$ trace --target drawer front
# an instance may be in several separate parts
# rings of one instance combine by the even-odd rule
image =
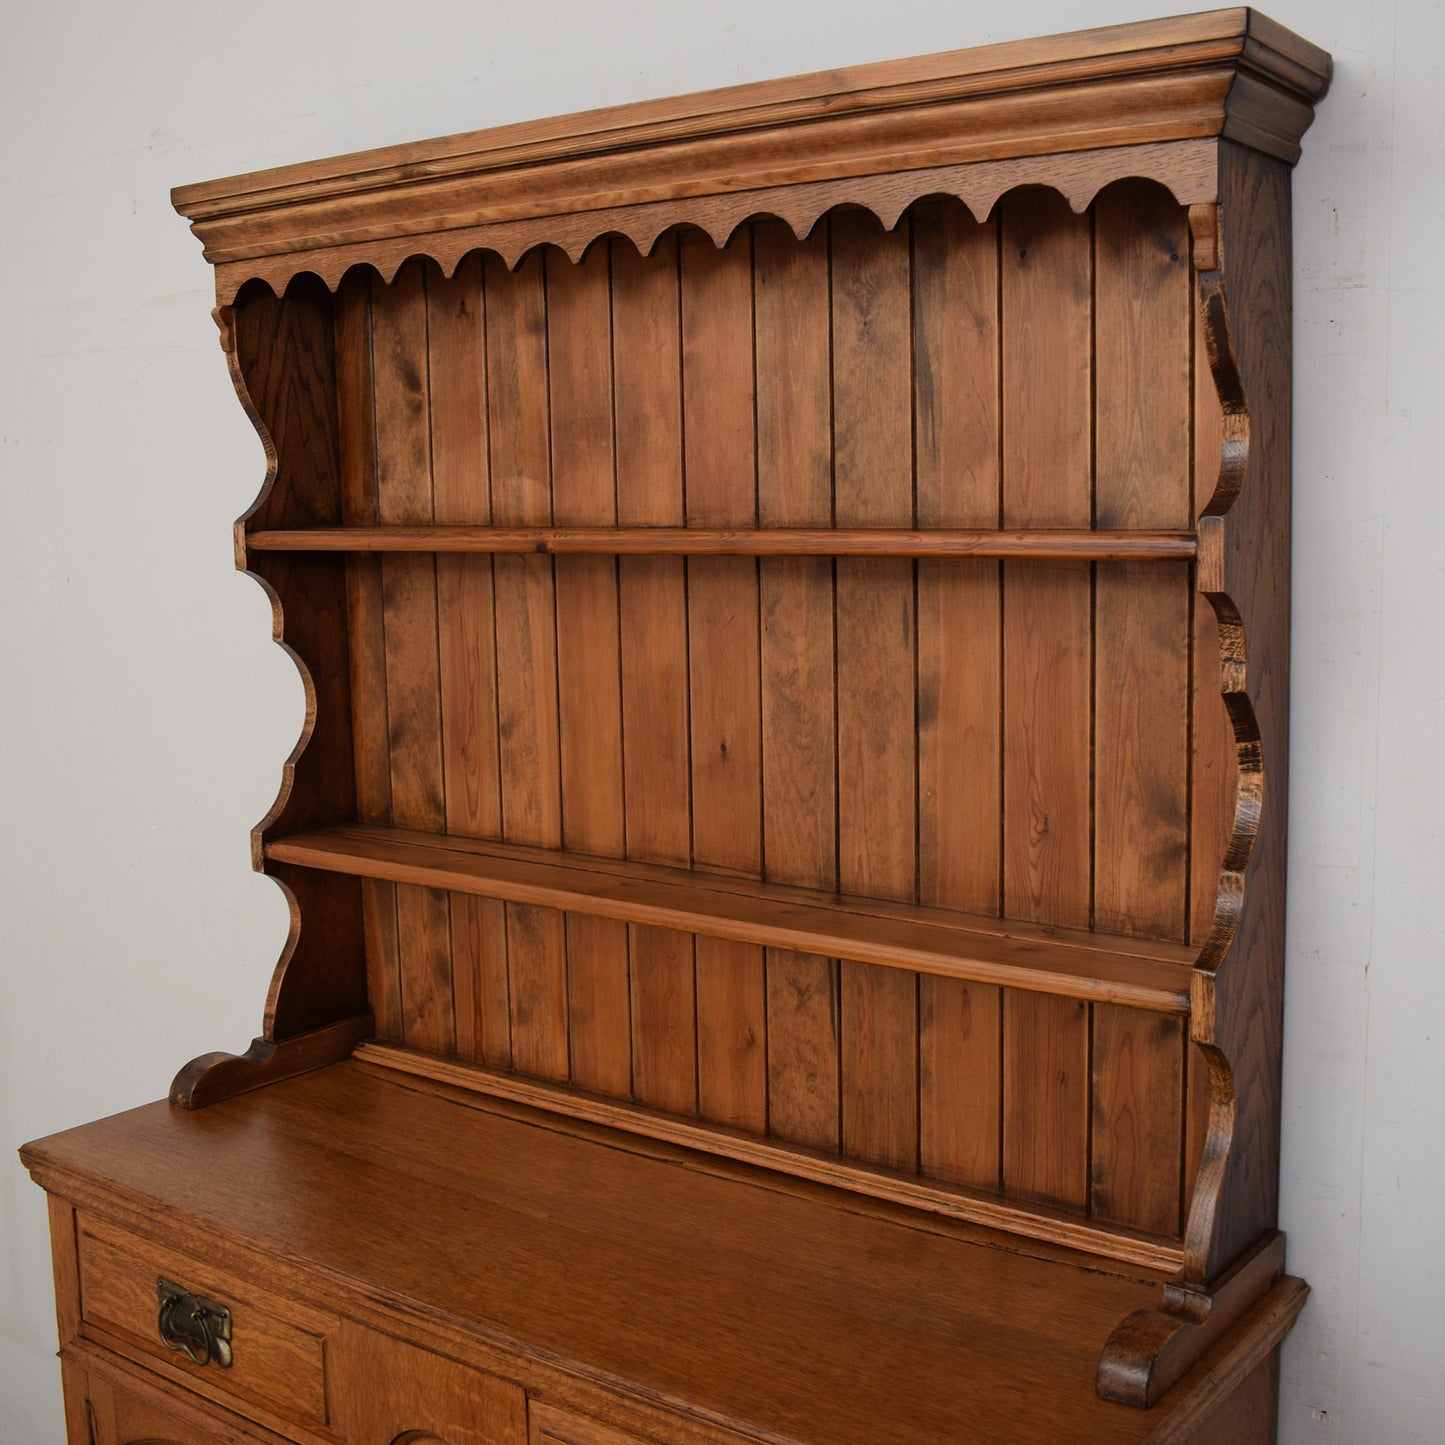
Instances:
[[[166,1373],[209,1395],[253,1403],[283,1418],[306,1424],[327,1424],[326,1359],[327,1320],[288,1303],[246,1281],[189,1256],[92,1221],[82,1221],[79,1239],[82,1320],[87,1327],[105,1332],[150,1357]],[[230,1311],[230,1363],[199,1363],[165,1344],[159,1330],[158,1279],[163,1279]]]
[[[530,1409],[530,1445],[652,1445],[638,1436],[627,1434],[557,1408],[533,1403]]]
[[[644,1426],[640,1416],[635,1430],[605,1423],[554,1405],[533,1400],[529,1404],[529,1445],[705,1445],[747,1445],[742,1437],[692,1422],[664,1416],[648,1407]]]
[[[335,1344],[336,1433],[352,1445],[391,1445],[398,1441],[426,1441],[433,1445],[526,1445],[527,1400],[521,1387],[454,1359],[347,1320],[338,1329]]]
[[[87,1436],[72,1436],[70,1445],[120,1445],[288,1445],[281,1437],[249,1428],[245,1423],[226,1412],[192,1404],[186,1393],[175,1389],[169,1397],[94,1375],[89,1378]]]

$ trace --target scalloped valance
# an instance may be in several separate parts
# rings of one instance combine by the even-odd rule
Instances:
[[[172,199],[205,246],[223,306],[253,277],[280,291],[295,274],[312,271],[333,287],[351,265],[370,264],[389,277],[408,257],[425,254],[448,271],[474,249],[494,250],[511,265],[536,244],[556,243],[576,258],[601,234],[625,234],[644,252],[667,227],[688,223],[706,230],[720,244],[749,215],[776,214],[803,235],[823,212],[842,203],[867,206],[889,227],[912,201],[929,194],[953,195],[981,217],[1007,189],[1034,184],[1055,187],[1079,210],[1110,182],[1132,175],[1155,180],[1190,207],[1216,201],[1218,143],[1231,140],[1292,163],[1331,74],[1329,56],[1253,10],[1238,8],[764,82],[487,130],[177,188]]]

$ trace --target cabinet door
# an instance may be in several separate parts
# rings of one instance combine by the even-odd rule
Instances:
[[[522,1389],[461,1362],[380,1333],[347,1322],[338,1334],[335,1358],[334,1430],[350,1445],[512,1445],[526,1445],[526,1400]]]

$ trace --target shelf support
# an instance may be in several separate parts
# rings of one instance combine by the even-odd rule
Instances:
[[[1133,1311],[1114,1331],[1105,1346],[1099,1364],[1096,1383],[1101,1398],[1141,1409],[1149,1408],[1201,1358],[1284,1276],[1285,1236],[1277,1232],[1266,1237],[1209,1290],[1199,1290],[1178,1282],[1166,1286],[1161,1309]]]

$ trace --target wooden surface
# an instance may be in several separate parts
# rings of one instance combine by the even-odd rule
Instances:
[[[1011,185],[1066,184],[1079,210],[1107,183],[1140,171],[1136,147],[1155,146],[1144,171],[1161,176],[1184,205],[1214,198],[1208,154],[1189,147],[1228,135],[1290,161],[1331,74],[1328,56],[1253,11],[1236,9],[832,72],[537,122],[180,188],[173,198],[205,242],[226,302],[247,275],[266,276],[279,292],[295,271],[307,269],[334,283],[352,263],[374,263],[388,279],[407,255],[432,254],[448,274],[467,250],[486,245],[514,262],[531,244],[564,243],[575,260],[597,236],[620,230],[645,250],[672,223],[702,224],[720,245],[740,222],[761,212],[784,216],[801,237],[831,204],[869,204],[888,226],[913,199],[934,194],[957,194],[981,217]]]
[[[903,1212],[864,1213],[836,1192],[782,1185],[757,1172],[700,1166],[697,1157],[531,1116],[476,1108],[445,1091],[420,1091],[364,1066],[348,1063],[197,1112],[153,1105],[31,1145],[25,1159],[40,1180],[88,1210],[115,1213],[140,1235],[163,1229],[171,1247],[228,1259],[228,1270],[263,1269],[269,1286],[304,1295],[312,1308],[396,1320],[423,1304],[436,1327],[484,1352],[502,1348],[524,1377],[543,1382],[565,1362],[714,1418],[739,1420],[767,1437],[821,1445],[874,1445],[882,1419],[896,1445],[934,1445],[940,1440],[1114,1442],[1177,1438],[1169,1419],[1248,1345],[1248,1329],[1153,1411],[1134,1411],[1097,1400],[1091,1383],[1099,1339],[1120,1315],[1155,1298],[1158,1277],[1127,1277],[1041,1245],[1034,1256],[1004,1246],[1008,1237],[950,1227],[921,1228]],[[360,1370],[380,1397],[410,1388],[395,1361],[411,1347],[373,1341],[375,1354],[352,1351],[345,1328],[331,1343],[339,1370]]]
[[[398,1439],[436,1440],[445,1445],[494,1445],[525,1440],[527,1410],[524,1392],[517,1385],[487,1376],[460,1361],[349,1322],[342,1326],[332,1344],[337,1366],[335,1431],[351,1445],[394,1445]]]
[[[1201,1180],[1188,1226],[1189,1278],[1204,1283],[1224,1272],[1277,1217],[1288,771],[1290,412],[1289,170],[1233,145],[1223,155],[1229,201],[1224,228],[1224,273],[1216,273],[1207,291],[1211,363],[1225,413],[1225,460],[1206,512],[1222,517],[1218,564],[1201,567],[1200,589],[1215,613],[1236,755],[1231,835],[1211,929],[1194,989],[1191,1035],[1208,1055],[1213,1106],[1202,1150]]]
[[[1190,532],[954,530],[761,529],[727,530],[703,527],[673,528],[503,528],[419,526],[357,527],[254,531],[246,535],[246,547],[262,551],[323,551],[595,555],[861,556],[963,558],[1037,557],[1051,561],[1074,556],[1094,560],[1189,560],[1198,548]]]
[[[304,867],[506,900],[515,903],[688,932],[715,939],[819,953],[886,967],[1012,984],[1028,989],[1170,1012],[1185,1012],[1193,953],[1187,946],[990,919],[771,884],[741,887],[722,875],[616,862],[567,853],[510,847],[463,838],[373,827],[354,827],[287,837],[268,845],[268,858]]]
[[[1101,1224],[1044,1204],[1002,1198],[990,1188],[972,1188],[841,1155],[833,1143],[814,1146],[793,1142],[776,1131],[768,1139],[701,1119],[673,1117],[639,1105],[386,1044],[370,1043],[357,1048],[355,1059],[475,1094],[538,1108],[554,1114],[756,1166],[795,1178],[838,1187],[862,1196],[1100,1256],[1123,1265],[1176,1274],[1182,1265],[1182,1248],[1176,1239]]]

